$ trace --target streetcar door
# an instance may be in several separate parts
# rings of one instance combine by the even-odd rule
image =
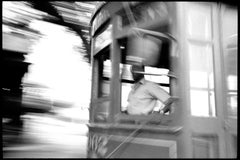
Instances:
[[[186,103],[189,107],[188,113],[190,116],[185,118],[189,121],[189,147],[189,156],[196,158],[212,158],[235,157],[237,156],[237,76],[237,19],[237,10],[227,7],[227,6],[214,3],[183,3],[179,12],[183,17],[181,24],[182,26],[181,30],[183,35],[181,43],[185,47],[184,59],[184,64],[187,71],[185,84],[186,86]]]

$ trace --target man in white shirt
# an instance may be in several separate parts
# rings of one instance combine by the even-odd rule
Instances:
[[[152,113],[156,105],[158,100],[162,102],[165,106],[159,111],[162,115],[163,114],[167,111],[169,106],[173,101],[173,100],[169,94],[157,84],[153,82],[144,79],[144,74],[138,72],[144,72],[144,66],[140,65],[133,65],[131,69],[132,76],[135,82],[128,96],[128,100],[127,113],[133,115],[147,115]]]

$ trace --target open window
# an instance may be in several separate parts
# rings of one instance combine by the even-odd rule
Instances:
[[[172,52],[171,46],[172,47],[171,43],[176,40],[171,34],[171,21],[170,6],[163,2],[158,3],[152,2],[154,3],[139,3],[132,5],[129,3],[124,6],[124,10],[120,12],[122,23],[122,27],[128,27],[132,28],[128,32],[133,34],[128,34],[127,37],[121,39],[119,42],[121,50],[120,75],[121,75],[121,107],[120,112],[124,113],[127,108],[128,102],[128,95],[131,90],[131,87],[134,83],[130,70],[131,66],[136,62],[133,61],[142,61],[145,69],[144,76],[145,79],[156,83],[169,94],[172,95],[172,91],[171,86],[172,78],[176,78],[170,68],[174,68],[169,65],[172,64],[171,60],[171,56],[170,52]],[[155,106],[154,111],[158,112],[162,109],[164,105],[158,100]],[[172,112],[170,105],[164,114],[168,115]]]
[[[124,112],[127,106],[128,95],[134,82],[130,70],[131,65],[133,64],[131,60],[142,59],[144,62],[145,70],[144,75],[145,79],[156,83],[168,93],[173,96],[172,91],[171,83],[173,79],[176,80],[176,78],[171,70],[177,67],[171,67],[171,63],[175,63],[171,60],[172,47],[176,40],[170,35],[171,31],[168,13],[168,6],[164,3],[138,3],[135,7],[130,5],[130,7],[135,18],[136,25],[131,26],[133,22],[129,19],[126,22],[124,17],[129,15],[128,11],[124,8],[117,12],[116,17],[105,23],[93,34],[93,69],[91,111],[91,119],[95,122],[110,122],[114,121],[118,122],[124,120],[132,120],[136,122],[136,120],[148,120],[153,115],[155,115],[157,119],[163,117],[156,113],[144,116],[127,115]],[[159,100],[156,106],[155,105],[154,111],[159,111],[163,105]],[[164,117],[170,115],[173,111],[170,105],[166,111]],[[143,15],[141,16],[135,17],[138,15]]]
[[[109,114],[110,104],[110,92],[111,72],[111,68],[110,49],[110,45],[112,41],[111,35],[112,33],[112,25],[108,23],[103,26],[104,27],[95,34],[93,39],[93,70],[92,85],[93,89],[92,90],[91,111],[91,117],[90,119],[96,122],[104,122],[106,121]]]
[[[121,51],[120,74],[121,80],[121,104],[120,113],[125,116],[119,121],[135,120],[137,119],[141,120],[144,119],[148,119],[149,115],[143,116],[127,115],[125,111],[126,111],[128,103],[127,101],[129,92],[131,91],[131,87],[134,83],[130,69],[134,63],[133,61],[143,60],[144,65],[145,69],[144,76],[145,79],[156,83],[168,93],[172,96],[171,89],[171,78],[176,78],[172,73],[170,69],[170,47],[171,39],[165,37],[161,38],[147,34],[142,37],[136,37],[135,35],[123,38],[124,39],[119,40],[120,47]],[[163,107],[162,102],[158,101],[154,109],[155,113],[149,116],[156,115],[159,119],[158,112]],[[170,104],[169,110],[166,111],[165,115],[168,115],[172,113],[171,106]]]
[[[98,61],[98,69],[99,67],[98,74],[99,75],[98,78],[99,78],[98,81],[99,88],[98,93],[98,98],[107,97],[109,96],[110,92],[110,87],[111,69],[111,61],[109,57],[109,47],[108,47],[100,53],[95,57]]]
[[[94,61],[93,72],[95,73],[93,79],[93,85],[94,89],[92,92],[92,105],[91,103],[92,108],[91,110],[94,121],[98,122],[102,121],[106,121],[109,114],[110,100],[110,91],[111,71],[111,61],[109,57],[109,46],[105,48],[96,55],[94,57]]]

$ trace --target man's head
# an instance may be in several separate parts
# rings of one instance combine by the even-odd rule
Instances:
[[[144,75],[140,73],[135,73],[138,72],[144,72],[144,66],[142,65],[133,65],[132,64],[131,69],[132,76],[135,82],[136,82],[140,80],[144,77]]]

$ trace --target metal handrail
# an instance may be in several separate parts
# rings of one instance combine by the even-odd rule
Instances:
[[[130,134],[125,138],[123,142],[122,142],[110,153],[106,156],[106,158],[110,158],[124,143],[130,138],[135,138],[133,137],[136,132],[137,134],[137,130],[138,131],[141,129],[149,122],[155,117],[153,116],[152,118],[144,122]]]

